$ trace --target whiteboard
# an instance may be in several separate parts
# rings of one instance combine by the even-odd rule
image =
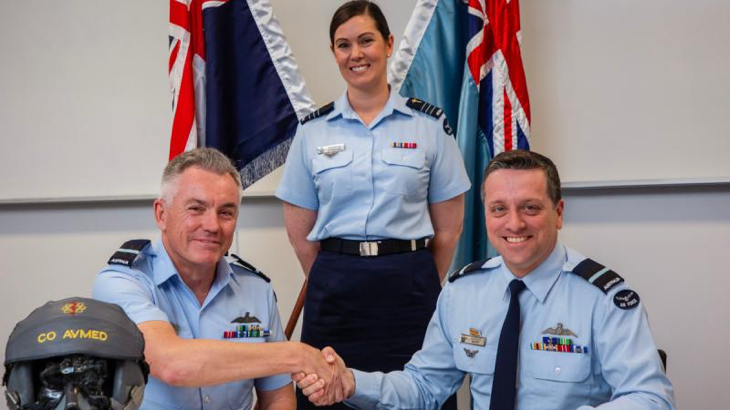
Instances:
[[[565,181],[587,181],[730,177],[730,128],[726,114],[730,92],[730,54],[724,42],[730,37],[730,2],[719,0],[644,0],[640,1],[522,0],[523,55],[532,105],[532,148],[555,159]],[[137,0],[118,2],[67,0],[27,2],[0,2],[0,96],[0,122],[3,126],[0,143],[0,200],[153,195],[158,191],[159,177],[167,159],[171,114],[171,102],[167,73],[168,2]],[[322,105],[338,97],[344,86],[328,48],[328,23],[340,0],[270,0],[316,103]],[[398,42],[417,0],[380,1]],[[250,188],[251,193],[272,193],[279,178],[273,175]]]

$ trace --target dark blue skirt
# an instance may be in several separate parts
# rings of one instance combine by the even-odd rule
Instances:
[[[365,371],[383,371],[402,370],[413,354],[421,348],[427,325],[432,317],[441,288],[437,270],[432,255],[427,248],[413,252],[373,257],[364,257],[326,252],[320,252],[313,265],[309,275],[301,341],[317,348],[332,346],[349,367]],[[298,392],[298,409],[315,408]],[[329,408],[349,408],[342,405]]]

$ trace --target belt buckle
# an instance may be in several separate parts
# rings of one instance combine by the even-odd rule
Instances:
[[[359,245],[360,256],[378,256],[378,242],[360,242]]]

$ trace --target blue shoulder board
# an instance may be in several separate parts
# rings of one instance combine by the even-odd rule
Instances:
[[[230,264],[235,265],[243,268],[249,271],[258,276],[268,283],[270,283],[271,279],[256,268],[252,265],[247,262],[240,257],[234,254],[230,256],[236,260]]]
[[[137,239],[135,240],[130,240],[121,245],[108,261],[109,264],[121,265],[127,267],[131,267],[134,261],[139,255],[139,254],[151,241],[144,239]]]
[[[314,111],[306,116],[300,120],[300,124],[304,124],[310,120],[318,118],[327,114],[334,110],[334,102],[331,102]]]
[[[449,278],[449,282],[453,282],[458,279],[480,270],[481,268],[490,258],[484,260],[473,262],[465,266],[461,269],[453,273]]]
[[[573,268],[572,272],[580,276],[587,281],[599,288],[602,292],[606,294],[614,287],[624,281],[624,279],[616,273],[603,265],[588,258],[587,258]]]
[[[407,99],[406,105],[411,108],[415,110],[420,111],[434,117],[438,119],[444,111],[440,108],[427,102],[426,102],[414,97]]]

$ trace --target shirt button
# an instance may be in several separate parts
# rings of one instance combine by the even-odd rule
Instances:
[[[205,403],[210,403],[211,401],[211,399],[209,395],[205,395],[204,400]]]
[[[555,371],[556,374],[560,374],[561,373],[561,369],[560,367],[556,367],[554,371]]]

